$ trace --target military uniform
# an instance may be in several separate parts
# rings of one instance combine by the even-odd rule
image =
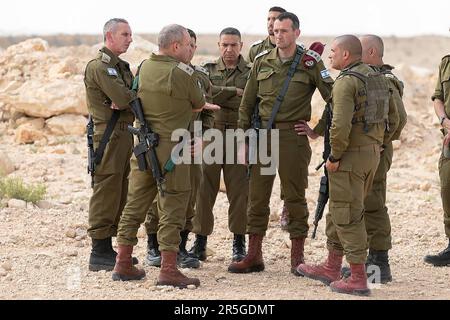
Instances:
[[[357,93],[365,91],[364,83],[356,77],[349,75],[344,75],[337,78],[333,87],[332,98],[333,117],[330,132],[331,155],[336,159],[340,159],[340,164],[337,172],[329,172],[329,191],[330,201],[326,229],[329,249],[345,253],[348,263],[360,265],[366,263],[367,249],[367,236],[364,220],[364,200],[370,189],[379,163],[380,155],[380,147],[384,139],[386,125],[382,122],[369,125],[367,133],[364,129],[364,123],[352,121],[364,116],[365,107],[356,108],[362,106],[364,98]],[[343,70],[341,74],[349,70],[365,74],[373,72],[369,66],[360,62],[356,62]]]
[[[248,182],[246,172],[246,166],[238,164],[215,164],[209,165],[203,164],[203,177],[201,181],[198,195],[196,213],[193,221],[194,227],[193,232],[198,235],[207,236],[212,233],[214,224],[214,218],[213,209],[219,189],[220,184],[221,172],[223,170],[225,183],[227,188],[227,195],[230,203],[229,212],[229,230],[235,234],[245,235],[246,217],[246,211],[248,196]],[[214,113],[214,128],[221,131],[225,138],[226,129],[237,129],[238,109],[242,98],[238,96],[236,88],[244,89],[251,66],[240,56],[239,61],[235,69],[228,71],[221,58],[213,62],[207,63],[203,66],[209,71],[209,78],[212,83],[212,96],[214,104],[221,106],[221,110]],[[224,163],[226,158],[225,143],[224,145]]]
[[[439,161],[439,170],[441,185],[441,194],[444,212],[444,222],[446,235],[450,240],[450,159],[444,157],[443,152]],[[450,116],[450,55],[448,55],[443,58],[439,68],[439,73],[436,88],[431,100],[440,99],[444,104],[445,112],[448,119]],[[444,129],[444,135],[448,134],[448,130]],[[450,242],[449,247],[450,249]]]
[[[378,251],[386,251],[392,249],[391,227],[388,209],[386,206],[386,184],[387,174],[392,164],[393,152],[393,148],[392,141],[400,139],[401,131],[405,125],[407,120],[407,114],[402,99],[404,86],[402,82],[390,71],[395,68],[388,65],[384,65],[380,67],[371,66],[376,70],[381,71],[385,76],[388,81],[392,93],[392,97],[390,103],[394,104],[393,108],[397,111],[399,119],[398,125],[394,115],[390,115],[389,119],[392,136],[391,138],[386,137],[383,146],[384,150],[380,156],[380,161],[374,177],[372,189],[367,196],[364,203],[365,209],[364,215],[368,239],[369,248]]]
[[[134,116],[128,107],[127,109],[120,111],[120,117],[115,127],[105,151],[102,161],[95,169],[94,188],[89,207],[89,236],[94,239],[104,239],[116,235],[118,223],[127,198],[128,184],[128,175],[130,171],[130,159],[132,151],[133,141],[126,127],[133,124]],[[97,149],[102,138],[107,125],[113,114],[111,107],[112,103],[120,107],[126,107],[136,97],[135,92],[131,90],[133,75],[129,68],[129,64],[113,54],[108,48],[104,47],[99,52],[96,58],[88,63],[85,74],[85,80],[88,110],[94,122],[94,148]]]
[[[142,102],[144,115],[154,131],[160,135],[160,142],[156,150],[161,169],[170,158],[172,150],[178,143],[171,141],[171,135],[174,130],[181,129],[187,129],[192,116],[192,109],[200,109],[205,103],[205,99],[197,83],[192,76],[194,72],[192,68],[168,56],[152,54],[150,58],[142,64],[140,72],[140,82],[138,94]],[[127,204],[120,222],[118,234],[118,243],[125,246],[133,246],[137,244],[137,232],[141,223],[145,220],[146,214],[156,196],[159,216],[158,241],[160,250],[167,252],[179,252],[180,232],[184,228],[191,189],[190,184],[190,170],[188,164],[178,164],[172,172],[166,173],[164,186],[165,192],[164,197],[158,192],[156,182],[150,170],[143,172],[139,171],[136,160],[132,158],[130,185]]]
[[[198,164],[191,164],[190,169],[191,187],[192,189],[188,208],[186,214],[186,223],[183,230],[192,231],[193,227],[192,224],[192,220],[195,215],[195,207],[198,190],[202,176],[202,166]],[[209,74],[207,70],[200,66],[190,66],[195,70],[192,76],[195,82],[199,84],[205,97],[206,102],[212,103],[212,86],[209,78]],[[210,110],[202,110],[202,112],[193,114],[189,126],[189,130],[193,136],[194,132],[194,121],[201,121],[202,123],[203,131],[212,128],[214,123],[214,113]],[[145,221],[145,225],[147,234],[156,234],[158,229],[157,201],[154,201]]]
[[[290,83],[282,105],[275,119],[275,129],[280,129],[279,162],[279,173],[285,196],[285,202],[290,214],[290,220],[288,228],[292,238],[306,237],[308,232],[308,212],[305,194],[305,190],[308,185],[308,168],[311,156],[311,150],[307,136],[298,136],[294,129],[294,125],[300,120],[311,121],[311,99],[317,87],[325,101],[330,97],[333,81],[321,60],[311,69],[307,69],[300,63]],[[282,62],[278,57],[278,50],[273,50],[262,54],[256,59],[245,90],[244,97],[239,112],[239,127],[246,130],[250,127],[250,118],[255,106],[256,99],[260,97],[259,111],[264,129],[271,116],[273,106],[286,78],[288,70],[293,60]],[[247,232],[251,234],[264,235],[267,229],[270,210],[269,205],[273,183],[275,176],[261,176],[261,164],[252,166],[250,185],[250,202],[248,212],[248,223]]]
[[[267,50],[271,50],[275,48],[277,46],[270,41],[270,37],[268,37],[264,40],[260,40],[253,43],[250,49],[248,54],[247,61],[253,63],[255,59],[255,57],[259,55],[261,53]]]

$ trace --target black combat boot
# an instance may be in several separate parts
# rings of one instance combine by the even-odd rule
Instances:
[[[186,245],[188,238],[189,232],[190,231],[187,230],[180,232],[181,240],[179,247],[179,251],[177,255],[177,264],[179,268],[185,269],[187,268],[196,269],[200,267],[200,263],[198,259],[189,255],[186,249]]]
[[[239,262],[243,260],[246,256],[246,242],[245,235],[242,235],[234,234],[234,237],[232,251],[232,261],[235,262]]]
[[[161,255],[159,250],[159,246],[157,238],[157,234],[148,234],[147,249],[147,254],[145,262],[146,265],[156,267],[161,267]]]
[[[438,267],[441,266],[450,266],[450,239],[448,247],[441,252],[436,255],[429,255],[425,256],[424,260],[425,262],[433,265]]]
[[[374,250],[370,249],[365,265],[366,269],[367,279],[372,283],[380,283],[385,284],[392,281],[392,276],[389,261],[388,250]],[[343,267],[341,271],[342,278],[349,278],[351,275],[351,269],[347,267]],[[375,275],[379,273],[380,277],[379,280]]]
[[[193,246],[189,251],[189,255],[192,257],[196,258],[201,261],[205,261],[207,257],[206,255],[207,237],[208,236],[196,235],[196,239]]]
[[[113,250],[112,243],[112,239],[113,238],[109,237],[105,239],[92,239],[92,248],[89,261],[89,270],[95,272],[103,270],[108,271],[112,271],[116,263],[117,252]],[[133,265],[138,264],[138,259],[133,256],[132,261]]]

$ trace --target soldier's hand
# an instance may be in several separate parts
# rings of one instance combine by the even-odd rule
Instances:
[[[119,106],[118,106],[114,103],[112,103],[110,108],[113,110],[120,110]]]
[[[198,137],[194,137],[191,141],[191,156],[195,158],[200,156],[202,154],[203,150],[203,142],[202,138]]]
[[[450,146],[450,133],[448,133],[444,138],[444,145],[449,146]]]
[[[206,103],[204,107],[202,108],[206,110],[217,111],[221,109],[222,108],[218,105],[209,103]]]
[[[315,133],[312,129],[307,123],[306,121],[302,120],[300,120],[299,123],[294,126],[294,130],[296,131],[298,135],[304,136],[306,135],[313,140],[318,138],[319,136],[319,134]]]
[[[450,131],[450,119],[445,119],[443,123],[442,124],[443,128],[448,129],[446,130]]]
[[[333,172],[333,173],[338,171],[340,163],[340,162],[333,163],[329,160],[327,160],[326,167],[329,172]]]
[[[244,93],[244,90],[239,88],[236,88],[236,90],[237,96],[242,97]]]

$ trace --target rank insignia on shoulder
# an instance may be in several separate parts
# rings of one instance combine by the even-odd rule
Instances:
[[[177,66],[177,68],[178,68],[183,71],[190,75],[191,77],[194,72],[194,69],[187,65],[181,62],[179,62]]]
[[[252,43],[251,47],[258,45],[264,42],[264,40],[259,40],[257,41],[253,43]]]
[[[254,60],[255,60],[269,53],[271,51],[269,50],[265,50],[263,51],[256,56]]]
[[[203,67],[196,65],[194,67],[196,71],[198,71],[205,74],[205,75],[209,76],[209,73],[207,69]]]
[[[393,79],[395,79],[395,76],[394,75],[389,73],[385,73],[385,77]]]
[[[330,75],[330,73],[328,69],[327,69],[325,69],[321,71],[321,77],[324,79],[332,77]]]
[[[101,59],[102,62],[106,63],[110,63],[111,59],[111,57],[105,53],[103,53]]]
[[[116,69],[112,68],[107,68],[108,75],[113,76],[114,76],[118,77],[118,73]]]

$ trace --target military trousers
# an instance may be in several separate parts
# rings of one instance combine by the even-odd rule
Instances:
[[[190,174],[189,165],[185,164],[177,165],[173,171],[165,174],[164,195],[158,190],[157,184],[150,170],[144,171],[140,171],[137,165],[137,161],[133,158],[131,162],[131,168],[130,183],[128,195],[128,199],[119,224],[117,242],[122,245],[136,245],[138,241],[137,238],[137,233],[140,226],[145,220],[148,212],[156,197],[157,203],[157,210],[159,217],[159,224],[157,235],[160,251],[166,251],[179,252],[180,234],[185,225],[186,215],[191,190],[190,187]],[[163,168],[166,162],[171,157],[171,152],[176,143],[166,141],[162,140],[156,149],[160,167]]]
[[[441,186],[441,196],[443,205],[444,215],[444,224],[446,236],[450,239],[450,159],[444,157],[442,153],[439,163],[439,171]]]
[[[380,147],[376,144],[372,145],[350,148],[343,154],[338,171],[333,173],[329,171],[329,194],[330,198],[329,207],[329,212],[326,218],[326,226],[327,244],[329,249],[340,251],[344,253],[349,263],[354,264],[365,264],[367,256],[367,235],[364,217],[364,201],[368,193],[372,186],[374,177],[379,163],[380,155]]]
[[[117,125],[111,136],[110,140],[106,147],[101,163],[95,167],[94,186],[93,193],[90,199],[88,220],[89,226],[88,233],[91,238],[99,240],[111,237],[116,236],[119,220],[126,202],[128,189],[128,176],[130,172],[130,160],[132,151],[133,141],[132,137],[128,132]],[[103,132],[94,134],[94,146],[97,150],[100,141],[103,136]]]
[[[227,156],[226,143],[224,143],[223,156],[223,164],[203,164],[202,169],[202,177],[197,195],[196,210],[193,222],[193,232],[199,235],[208,236],[213,233],[214,223],[214,215],[213,210],[219,190],[222,170],[226,188],[226,192],[229,203],[228,214],[228,221],[229,229],[232,233],[242,235],[246,233],[249,182],[247,178],[247,166],[237,163],[237,148],[235,144],[234,159],[234,164],[227,164],[225,160]],[[221,130],[224,136],[225,138],[225,130]]]
[[[193,225],[192,221],[195,215],[197,195],[202,175],[202,165],[192,164],[189,168],[190,172],[191,186],[191,191],[190,195],[189,204],[186,213],[186,222],[183,230],[192,231],[193,229]],[[155,200],[152,205],[148,212],[145,222],[145,226],[147,234],[156,234],[158,230],[159,219],[159,215],[157,209],[157,201]]]
[[[364,215],[369,247],[371,249],[379,251],[386,251],[392,248],[391,226],[390,219],[386,205],[387,175],[392,163],[393,153],[393,142],[386,144],[384,151],[380,155],[380,161],[376,172],[374,178],[372,187],[364,201],[365,209]]]
[[[302,237],[307,237],[309,228],[308,221],[309,213],[305,193],[308,186],[308,167],[310,163],[312,151],[310,147],[308,138],[305,136],[298,136],[296,132],[292,129],[281,129],[279,132],[279,142],[278,171],[284,194],[284,200],[289,212],[289,220],[288,229],[291,239]],[[247,233],[252,234],[265,235],[268,227],[270,208],[269,208],[276,172],[270,175],[265,174],[261,169],[270,167],[270,165],[263,165],[258,158],[258,164],[252,165],[251,170],[249,198]],[[272,151],[271,138],[269,138],[267,148],[270,155]]]

